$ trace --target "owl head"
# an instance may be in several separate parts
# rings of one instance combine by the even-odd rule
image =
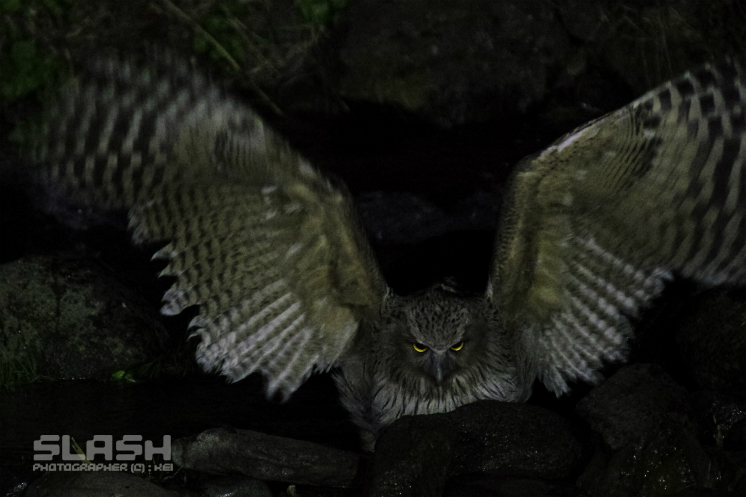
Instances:
[[[489,326],[481,312],[475,312],[476,302],[458,296],[441,288],[434,288],[422,294],[409,297],[398,297],[392,300],[389,313],[390,319],[386,320],[384,332],[394,375],[434,388],[445,388],[468,370],[469,366],[478,362],[478,357],[484,353],[485,335]]]

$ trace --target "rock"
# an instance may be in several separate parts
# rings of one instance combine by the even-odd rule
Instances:
[[[579,494],[574,488],[559,483],[519,478],[496,478],[492,477],[480,478],[470,476],[458,482],[450,482],[443,497],[523,497],[527,496],[538,497],[575,497]]]
[[[242,477],[232,476],[227,476],[206,482],[200,489],[200,497],[274,497],[267,484],[262,481]]]
[[[443,124],[459,124],[516,115],[543,98],[547,90],[549,74],[564,61],[569,45],[566,33],[555,16],[551,5],[537,0],[514,0],[495,2],[488,0],[470,0],[461,2],[413,0],[366,0],[352,2],[343,14],[342,25],[345,35],[341,43],[340,56],[345,66],[340,92],[344,98],[393,105]]]
[[[58,473],[50,472],[31,484],[26,493],[26,497],[174,497],[178,495],[174,492],[168,491],[140,477],[124,472],[62,472]]]
[[[726,450],[739,451],[746,451],[746,418],[744,418],[735,423],[728,431],[723,441],[723,445]]]
[[[727,54],[742,54],[746,48],[746,12],[735,2],[728,0],[701,2],[682,0],[665,0],[657,2],[620,1],[598,2],[591,0],[565,0],[557,3],[559,15],[570,34],[583,42],[582,49],[592,63],[623,79],[638,95],[682,72],[708,60],[721,58]]]
[[[361,196],[355,203],[362,222],[375,248],[380,267],[389,285],[397,292],[403,294],[414,292],[445,281],[450,285],[457,287],[465,293],[483,291],[493,254],[492,248],[500,194],[480,192],[463,199],[446,209],[416,195],[393,192],[376,192]]]
[[[673,493],[690,489],[714,489],[721,477],[718,467],[708,453],[700,445],[690,427],[673,416],[663,418],[658,427],[640,434],[636,442],[611,452],[603,450],[598,451],[577,482],[578,487],[588,495],[602,495],[610,497],[655,496],[669,495]]]
[[[729,434],[738,421],[737,407],[726,399],[706,392],[690,395],[658,366],[637,364],[622,368],[603,384],[593,389],[578,405],[576,410],[602,438],[606,445],[600,447],[576,484],[581,490],[590,495],[605,495],[611,497],[658,496],[700,491],[713,490],[730,492],[739,482],[738,456],[721,452],[723,434]],[[737,431],[732,434],[737,439]]]
[[[574,37],[585,42],[591,42],[595,40],[600,36],[600,32],[604,25],[604,4],[590,0],[565,0],[558,3],[558,12],[562,20],[565,29]],[[606,2],[607,6],[615,2]]]
[[[209,473],[236,473],[262,480],[269,480],[300,484],[323,485],[337,487],[347,487],[352,485],[357,474],[360,457],[356,454],[326,447],[309,442],[268,435],[257,432],[219,428],[205,431],[194,437],[179,439],[172,443],[172,455],[174,462],[186,468]]]
[[[622,368],[604,383],[594,389],[582,400],[578,403],[576,410],[581,417],[589,422],[593,430],[601,435],[604,441],[612,449],[616,449],[636,443],[649,432],[662,424],[667,413],[673,411],[682,411],[687,410],[686,391],[658,366],[643,364],[635,364]]]
[[[737,495],[746,495],[746,399],[731,397],[718,392],[700,391],[689,396],[699,428],[699,440],[707,449],[720,473],[719,488],[733,492]]]
[[[356,201],[356,207],[364,227],[376,242],[384,244],[416,244],[441,235],[458,230],[495,230],[498,217],[499,203],[502,199],[497,192],[478,192],[462,200],[449,212],[421,197],[409,193],[395,192],[375,192],[361,196]]]
[[[719,469],[721,479],[718,486],[725,491],[734,493],[732,495],[742,496],[746,494],[746,450],[741,450],[732,452],[726,451],[713,453],[713,458]]]
[[[571,433],[566,421],[554,413],[535,406],[488,401],[465,405],[450,413],[421,416],[406,416],[396,421],[383,432],[376,445],[376,451],[371,462],[368,493],[377,496],[423,496],[442,495],[446,479],[461,474],[477,473],[504,476],[553,479],[567,476],[577,465],[582,451],[580,444]]]
[[[122,284],[106,269],[88,260],[75,257],[49,257],[35,256],[0,265],[0,370],[21,372],[5,382],[31,380],[39,376],[57,379],[76,379],[97,377],[155,357],[163,351],[167,338],[166,333],[156,320],[153,307],[147,304],[133,291]]]
[[[717,392],[701,391],[690,395],[689,400],[692,406],[692,412],[699,428],[699,438],[703,444],[715,445],[726,450],[746,450],[746,435],[743,431],[746,421],[746,399],[737,399]]]
[[[746,392],[746,326],[743,321],[746,314],[746,292],[742,291],[712,290],[697,296],[680,315],[677,320],[680,325],[680,330],[676,337],[676,344],[687,365],[687,370],[701,388],[709,390],[719,390],[736,394]]]
[[[29,483],[35,475],[29,469],[31,468],[7,467],[0,463],[0,495],[7,497],[23,497],[28,489]]]
[[[696,488],[694,489],[689,489],[673,494],[668,494],[674,497],[739,497],[745,494],[736,492],[722,491],[707,489]]]

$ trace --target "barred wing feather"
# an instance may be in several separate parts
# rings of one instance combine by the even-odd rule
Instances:
[[[731,62],[717,66],[707,65],[659,87],[624,108],[576,130],[518,168],[498,239],[496,263],[488,294],[503,316],[507,325],[518,331],[517,341],[535,374],[553,391],[562,393],[573,379],[596,380],[603,360],[623,359],[631,329],[628,319],[637,315],[639,309],[660,294],[665,282],[677,274],[709,285],[746,283],[746,86],[740,66]]]
[[[133,236],[137,242],[170,241],[154,256],[169,261],[162,274],[177,278],[164,297],[163,314],[177,314],[190,305],[199,305],[199,313],[190,324],[201,338],[197,358],[206,368],[217,369],[234,381],[258,370],[268,377],[267,393],[280,392],[287,398],[312,372],[330,368],[351,343],[362,318],[379,310],[387,289],[356,218],[348,193],[332,184],[265,124],[252,110],[179,60],[162,54],[152,63],[140,65],[126,61],[105,61],[63,90],[61,98],[47,115],[35,152],[39,175],[47,184],[80,201],[104,207],[128,208]]]

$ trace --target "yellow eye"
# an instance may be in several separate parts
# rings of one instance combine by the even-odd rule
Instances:
[[[464,344],[463,340],[462,342],[459,343],[451,347],[451,350],[455,351],[459,351],[463,348]]]
[[[416,352],[421,353],[425,352],[427,349],[428,348],[424,345],[420,343],[415,342],[414,344],[413,342],[413,347]]]

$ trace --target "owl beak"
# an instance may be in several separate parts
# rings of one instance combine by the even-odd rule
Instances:
[[[444,375],[443,369],[441,360],[440,362],[439,360],[438,363],[435,368],[434,374],[433,375],[439,385],[442,382]]]
[[[447,358],[442,354],[438,353],[434,353],[432,359],[428,363],[425,368],[427,373],[433,378],[434,378],[437,384],[441,384],[444,378],[448,373],[448,369],[445,363]]]

